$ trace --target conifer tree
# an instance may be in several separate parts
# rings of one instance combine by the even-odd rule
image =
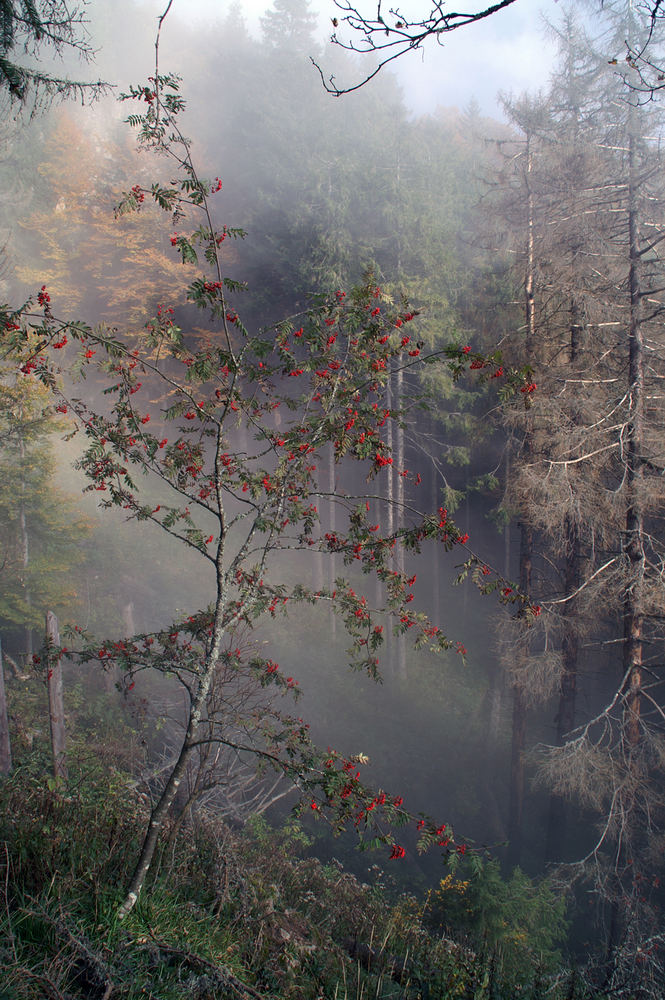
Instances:
[[[107,85],[100,82],[82,82],[54,75],[30,64],[30,60],[17,60],[16,52],[22,50],[30,55],[41,54],[45,48],[59,56],[73,51],[87,62],[94,55],[86,35],[84,3],[72,7],[62,0],[3,0],[0,4],[0,87],[8,96],[10,105],[26,106],[32,102],[32,111],[56,98],[93,98],[106,91]]]
[[[594,806],[598,832],[585,860],[574,872],[588,877],[607,919],[609,983],[630,989],[639,936],[654,933],[656,916],[638,895],[641,881],[660,877],[652,848],[663,836],[663,801],[655,779],[662,718],[657,649],[662,639],[659,570],[662,560],[660,507],[654,487],[661,470],[662,420],[656,401],[662,373],[659,320],[662,313],[664,205],[656,116],[619,87],[601,54],[615,42],[601,34],[598,56],[571,46],[570,31],[563,27],[565,70],[550,97],[539,137],[536,279],[538,354],[532,361],[537,391],[528,410],[539,442],[513,474],[511,490],[550,562],[539,593],[548,642],[559,643],[559,656],[550,662],[559,688],[557,747],[550,750],[547,770],[555,795],[550,806],[549,857],[565,854],[565,797]],[[637,38],[640,26],[632,5],[606,4],[607,26],[619,37]],[[602,698],[603,706],[584,719],[575,696],[581,683],[587,697]],[[604,662],[603,649],[622,650],[618,679]],[[558,564],[559,580],[551,571]]]

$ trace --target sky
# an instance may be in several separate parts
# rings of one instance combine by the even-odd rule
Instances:
[[[440,106],[466,107],[472,98],[479,102],[482,112],[490,116],[501,116],[496,94],[501,90],[517,94],[527,89],[531,91],[546,87],[554,58],[554,46],[544,38],[544,18],[557,19],[563,5],[554,0],[518,0],[512,6],[476,24],[462,28],[448,35],[443,47],[432,42],[420,52],[409,53],[392,64],[403,88],[406,102],[414,114],[430,113]],[[174,0],[172,12],[187,12],[187,18],[209,24],[217,17],[223,17],[230,6],[230,0]],[[339,11],[332,0],[313,0],[311,7],[319,16],[320,38],[327,42],[333,30],[331,20]],[[241,0],[241,6],[250,30],[259,32],[259,17],[271,4],[271,0]],[[427,0],[424,7],[415,0],[408,0],[398,8],[407,16],[431,9]],[[374,0],[360,0],[361,8],[371,15],[375,10]],[[476,3],[465,3],[464,7],[481,7],[481,0]],[[154,8],[162,10],[166,3],[162,0]]]
[[[483,112],[491,116],[499,114],[497,95],[498,91],[518,93],[527,90],[534,91],[547,86],[555,54],[554,46],[545,40],[543,15],[556,17],[557,9],[554,2],[540,3],[536,0],[518,0],[514,5],[482,22],[462,28],[448,35],[443,47],[430,43],[423,53],[411,53],[404,57],[398,71],[408,105],[420,113],[433,111],[437,105],[465,107],[471,98],[477,99]]]

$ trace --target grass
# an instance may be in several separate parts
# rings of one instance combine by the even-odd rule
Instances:
[[[206,1000],[221,997],[245,1000],[398,1000],[467,998],[475,1000],[562,999],[577,1000],[592,996],[580,987],[571,993],[562,974],[560,988],[551,975],[542,987],[534,982],[534,965],[527,944],[513,959],[509,977],[503,968],[501,949],[471,943],[470,924],[454,937],[426,921],[428,907],[412,895],[391,893],[380,882],[365,884],[337,863],[325,864],[311,854],[311,840],[292,818],[276,829],[258,818],[239,831],[208,815],[198,815],[172,844],[166,836],[158,869],[129,917],[120,924],[115,915],[139,847],[148,807],[124,766],[112,766],[113,755],[90,752],[88,743],[70,752],[70,778],[66,788],[49,788],[46,750],[37,746],[21,755],[12,774],[0,782],[0,999],[25,1000]],[[456,920],[463,921],[464,908],[458,902]]]

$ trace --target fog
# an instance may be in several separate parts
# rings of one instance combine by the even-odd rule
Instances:
[[[626,440],[637,440],[629,403],[638,382],[651,393],[643,410],[645,475],[662,475],[662,422],[656,400],[662,366],[660,233],[664,224],[659,102],[628,99],[611,61],[621,29],[614,3],[591,41],[593,11],[522,3],[412,54],[356,92],[335,99],[324,93],[309,56],[345,81],[363,75],[363,65],[329,44],[331,11],[291,0],[266,23],[263,4],[176,3],[161,29],[159,73],[178,73],[187,108],[182,120],[199,173],[223,181],[212,201],[216,227],[243,228],[247,238],[223,242],[220,253],[227,276],[248,285],[231,300],[249,331],[268,330],[303,310],[313,295],[352,287],[370,270],[387,301],[406,297],[418,311],[416,336],[424,354],[450,342],[491,358],[459,379],[433,366],[393,387],[403,411],[403,431],[390,432],[396,468],[408,468],[402,525],[416,522],[411,512],[447,509],[469,542],[407,553],[399,571],[414,578],[414,601],[451,639],[452,647],[436,656],[393,634],[386,615],[379,682],[347,668],[348,637],[326,607],[265,617],[242,642],[275,660],[303,691],[296,708],[290,690],[274,694],[274,704],[309,721],[315,742],[369,758],[362,777],[404,799],[409,809],[450,825],[461,840],[537,878],[555,870],[562,885],[580,878],[593,899],[594,933],[576,921],[569,947],[583,955],[591,937],[603,941],[618,888],[607,889],[613,853],[620,854],[624,892],[626,837],[653,889],[641,933],[660,933],[662,711],[662,505],[657,488],[632,483]],[[83,107],[64,102],[8,126],[2,162],[5,245],[2,300],[17,303],[46,285],[56,314],[136,335],[159,307],[168,305],[192,350],[207,337],[207,318],[185,298],[192,276],[172,248],[190,219],[171,220],[147,199],[140,212],[114,218],[113,209],[132,187],[171,179],[169,159],[138,150],[118,95],[153,75],[156,18],[164,4],[125,1],[88,6],[95,65],[64,64],[70,74],[111,81],[115,93]],[[215,568],[151,523],[128,520],[121,510],[104,510],[73,466],[83,447],[65,422],[49,439],[56,466],[54,482],[67,511],[86,520],[61,613],[101,638],[157,632],[215,602]],[[93,700],[104,694],[142,742],[148,771],[178,746],[184,721],[182,688],[171,678],[139,674],[130,691],[121,677],[70,666],[66,681]],[[279,553],[265,579],[271,583],[331,588],[342,574],[378,608],[385,597],[379,585],[322,548],[312,553]],[[318,454],[320,538],[342,524],[351,501],[331,502],[331,492],[373,497],[373,510],[388,518],[388,473],[368,483],[351,461],[333,468],[327,449]],[[443,850],[418,857],[414,832],[405,832],[401,886],[424,891],[443,877]],[[627,695],[626,623],[638,620],[645,672],[641,715]],[[379,854],[358,855],[307,818],[322,858],[338,854],[365,877]],[[41,640],[37,630],[5,618],[2,644],[19,664]],[[639,381],[628,341],[638,296],[650,359]],[[629,780],[615,775],[643,752],[634,803],[618,817],[612,809]],[[630,244],[625,191],[639,188],[644,226],[641,250]],[[638,520],[646,562],[643,607],[630,610],[638,559],[630,545]],[[487,595],[469,579],[454,585],[460,566],[469,556],[498,583]],[[82,386],[64,369],[67,394],[107,406],[94,379]],[[232,455],[254,449],[251,427],[239,425],[228,437]],[[151,396],[154,434],[166,429],[166,400]],[[146,504],[165,504],[163,483],[145,478]],[[523,369],[515,393],[502,392],[504,368]],[[623,127],[639,147],[640,164],[626,164]],[[268,812],[277,822],[296,801],[290,791]],[[512,602],[513,590],[530,596],[529,616]],[[570,754],[547,771],[552,746]],[[639,255],[642,289],[629,298]],[[638,717],[639,741],[625,720]]]

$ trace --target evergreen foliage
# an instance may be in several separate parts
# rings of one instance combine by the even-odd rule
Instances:
[[[16,61],[16,51],[22,48],[27,57],[34,57],[45,46],[57,55],[72,50],[85,60],[91,59],[92,51],[86,38],[84,4],[73,7],[59,0],[0,0],[0,89],[8,95],[10,104],[23,107],[31,103],[33,112],[37,107],[46,105],[55,98],[92,98],[100,96],[109,87],[100,81],[91,83],[72,80],[45,72],[39,65],[31,65],[31,58]]]

